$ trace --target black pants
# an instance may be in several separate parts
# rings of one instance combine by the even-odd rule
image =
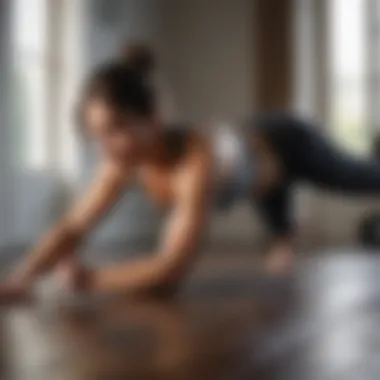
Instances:
[[[277,115],[260,122],[258,128],[278,155],[285,167],[287,180],[276,189],[271,192],[259,202],[260,208],[274,229],[279,233],[286,233],[291,225],[291,212],[290,208],[291,194],[295,183],[306,182],[317,188],[349,196],[367,196],[380,195],[380,164],[377,160],[361,159],[349,154],[336,146],[323,135],[318,127],[297,118],[290,116]]]
[[[325,137],[316,126],[307,123],[296,119],[291,119],[286,121],[280,134],[284,134],[283,138],[280,139],[278,148],[281,159],[285,161],[285,166],[289,171],[290,176],[295,180],[305,181],[321,188],[340,192],[349,195],[380,195],[380,164],[377,160],[361,159],[340,149]]]

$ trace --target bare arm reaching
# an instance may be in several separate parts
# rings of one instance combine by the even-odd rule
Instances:
[[[94,182],[90,187],[87,193],[72,209],[62,221],[45,236],[37,247],[26,259],[18,269],[13,277],[13,282],[27,286],[33,282],[35,278],[47,272],[63,258],[75,250],[86,236],[105,215],[117,201],[123,192],[127,181],[130,176],[126,174],[126,170],[114,163],[108,162],[102,165]]]
[[[183,277],[195,259],[198,248],[204,232],[207,219],[207,210],[209,191],[210,167],[207,154],[197,152],[184,166],[176,180],[174,205],[172,213],[168,219],[161,243],[157,252],[151,258],[139,260],[99,270],[92,274],[91,289],[95,291],[115,291],[119,290],[136,292],[140,291],[151,290],[162,285],[174,283]]]

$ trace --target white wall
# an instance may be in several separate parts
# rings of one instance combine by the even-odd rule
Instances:
[[[85,56],[86,66],[91,67],[118,53],[121,45],[126,39],[141,39],[150,43],[160,50],[162,43],[162,18],[161,5],[160,1],[144,0],[86,0],[85,20],[86,24]]]
[[[234,119],[247,113],[252,109],[253,67],[253,60],[251,56],[253,39],[253,28],[252,24],[253,6],[252,0],[211,0],[205,1],[199,0],[187,1],[165,1],[165,34],[168,44],[171,48],[167,57],[171,83],[175,91],[176,101],[183,117],[192,120],[214,118],[218,120],[225,118]]]
[[[10,181],[11,181],[9,164],[9,144],[6,142],[9,141],[9,124],[10,120],[9,107],[9,72],[10,68],[9,55],[9,46],[10,48],[9,37],[10,31],[9,14],[10,4],[8,0],[0,1],[0,180],[0,215],[0,245],[9,241],[9,237],[11,226],[12,211],[10,207],[12,199],[11,194]]]

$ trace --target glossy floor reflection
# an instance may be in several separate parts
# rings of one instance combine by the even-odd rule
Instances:
[[[351,379],[380,379],[380,287],[378,283],[380,276],[380,256],[357,253],[351,254],[323,255],[324,259],[311,259],[301,263],[294,278],[286,280],[272,279],[247,271],[243,256],[232,273],[214,272],[193,277],[176,298],[169,299],[132,301],[120,298],[78,303],[45,304],[35,307],[4,310],[1,316],[1,355],[2,379],[32,380],[79,379],[109,380],[126,379],[282,379],[300,380]]]

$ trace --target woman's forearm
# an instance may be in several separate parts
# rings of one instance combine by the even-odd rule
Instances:
[[[160,272],[158,267],[156,264],[156,259],[152,258],[124,264],[112,266],[112,267],[95,270],[91,277],[91,283],[90,285],[91,291],[98,292],[129,291],[137,291],[149,288],[160,282]]]
[[[158,256],[156,257],[140,260],[110,267],[96,270],[92,273],[89,287],[92,292],[113,292],[115,291],[132,292],[148,291],[166,284],[175,282],[181,278],[183,270],[179,270],[179,268],[171,267],[166,260]]]
[[[126,181],[129,177],[129,173],[124,166],[106,160],[101,166],[98,175],[86,194],[69,210],[58,226],[51,230],[32,253],[31,253],[18,269],[11,280],[17,283],[29,284],[38,276],[43,274],[50,270],[63,259],[73,254],[83,239],[103,218],[110,210],[123,193]]]
[[[66,255],[72,254],[81,242],[82,236],[69,226],[70,225],[62,224],[50,231],[37,247],[26,259],[16,271],[13,276],[13,279],[25,283],[30,283],[37,277],[44,274],[57,264]]]

